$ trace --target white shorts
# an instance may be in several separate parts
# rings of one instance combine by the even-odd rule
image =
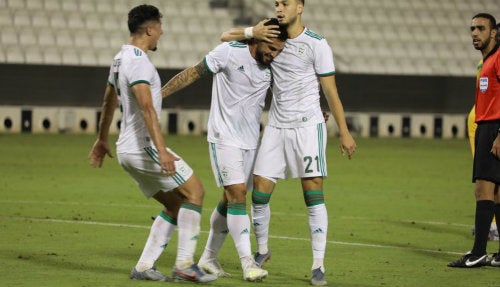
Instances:
[[[296,128],[279,128],[271,126],[266,126],[258,153],[255,165],[254,174],[269,178],[294,178],[317,177],[327,177],[327,171],[326,160],[325,156],[327,137],[325,123],[320,123],[316,125]]]
[[[181,159],[175,162],[176,172],[174,176],[167,176],[162,170],[158,158],[158,151],[153,147],[146,147],[142,152],[140,151],[136,153],[119,153],[117,157],[120,164],[130,175],[138,185],[142,192],[148,199],[160,191],[166,192],[177,188],[190,178],[193,174],[193,170],[185,161]],[[167,148],[168,151],[180,158],[180,157],[171,150]]]
[[[255,161],[256,149],[241,149],[236,147],[209,142],[209,152],[212,169],[216,182],[219,187],[242,183],[246,184],[247,191],[251,191],[253,188],[253,178],[252,173]]]

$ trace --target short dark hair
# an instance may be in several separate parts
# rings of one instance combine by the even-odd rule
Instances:
[[[149,21],[160,21],[162,15],[156,7],[152,5],[143,4],[135,7],[129,11],[128,16],[128,28],[131,34],[136,33],[140,29],[143,24]]]
[[[280,32],[280,33],[277,38],[281,41],[286,41],[288,38],[288,33],[286,27],[287,26],[280,26],[277,18],[271,18],[263,24],[265,25],[264,26],[275,25],[279,26],[279,28],[275,30],[279,30]]]
[[[479,18],[484,18],[489,20],[490,24],[490,28],[493,28],[497,26],[496,21],[496,20],[491,14],[485,13],[479,13],[472,17],[472,19]]]

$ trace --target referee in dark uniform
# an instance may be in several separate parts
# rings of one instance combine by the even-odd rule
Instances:
[[[461,267],[468,268],[489,265],[500,267],[500,252],[494,254],[492,258],[488,258],[486,249],[491,221],[495,214],[497,219],[497,226],[500,219],[500,204],[495,204],[495,197],[498,196],[500,181],[500,50],[496,40],[497,31],[495,18],[491,14],[481,13],[473,16],[470,28],[474,48],[481,51],[483,59],[483,65],[476,84],[475,106],[476,110],[475,114],[477,126],[475,137],[475,151],[473,169],[473,181],[475,185],[476,208],[475,215],[475,235],[473,249],[457,260],[449,263],[448,267]]]

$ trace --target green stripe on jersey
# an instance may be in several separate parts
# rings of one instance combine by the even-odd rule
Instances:
[[[214,160],[215,167],[217,171],[217,179],[219,183],[219,185],[223,186],[224,184],[223,180],[218,163],[216,149],[216,145],[213,143],[208,143],[210,144],[210,148],[211,150],[212,156]]]
[[[324,136],[323,124],[325,123],[320,123],[317,125],[318,141],[318,154],[319,172],[320,170],[322,176],[326,176],[326,171],[325,162],[326,162],[325,158],[323,142],[324,142]]]
[[[323,36],[312,31],[308,29],[307,29],[305,33],[305,35],[309,36],[316,39],[321,40],[325,38]]]
[[[230,42],[229,41],[229,45],[232,47],[241,48],[246,48],[247,46],[247,44],[242,42],[234,41]]]

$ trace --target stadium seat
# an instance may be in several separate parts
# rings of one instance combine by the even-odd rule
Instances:
[[[83,1],[79,1],[79,5],[78,10],[79,11],[84,14],[86,14],[95,13],[96,9],[96,6],[94,1],[92,0],[81,0]],[[119,2],[117,1],[112,1],[115,2]]]
[[[38,11],[43,10],[44,6],[44,1],[40,0],[26,0],[25,5],[26,9],[30,10],[31,11]]]
[[[15,26],[15,27],[20,28],[26,27],[30,27],[32,26],[31,21],[31,16],[29,12],[25,10],[16,10],[14,13],[13,18],[13,22]]]
[[[61,1],[59,0],[41,0],[44,1],[44,9],[48,11],[60,11],[61,9]]]
[[[44,63],[44,59],[42,49],[37,45],[32,45],[30,46],[26,46],[25,53],[25,61],[26,63],[35,64],[42,64]]]
[[[46,11],[42,10],[37,10],[39,11],[34,11],[32,15],[31,14],[32,19],[31,23],[35,30],[36,29],[40,30],[43,29],[50,28],[50,19]]]
[[[5,50],[5,57],[7,62],[10,63],[23,63],[25,62],[24,53],[22,49],[21,49],[16,45],[10,45],[12,46],[7,46]]]
[[[9,9],[13,9],[15,10],[19,9],[21,10],[25,8],[25,1],[23,0],[7,0],[7,6]]]
[[[58,47],[65,48],[70,47],[74,47],[74,43],[72,31],[66,29],[62,29],[57,33],[55,34],[56,42],[55,42]]]
[[[16,31],[12,29],[2,29],[1,32],[1,41],[2,45],[8,46],[11,45],[18,45],[18,35]]]
[[[79,10],[78,1],[63,1],[61,6],[61,10],[67,13],[70,12],[68,13],[74,12],[78,12]]]
[[[50,47],[55,46],[56,40],[55,42],[55,37],[52,31],[48,29],[38,30],[38,44],[43,47]]]
[[[66,47],[68,48],[61,49],[61,53],[62,63],[64,65],[71,65],[76,66],[80,64],[80,60],[78,51],[74,48],[70,47]]]
[[[81,13],[77,12],[68,12],[67,24],[68,28],[75,30],[79,30],[85,28],[85,22],[83,17]]]
[[[65,14],[58,12],[54,12],[56,13],[51,13],[50,18],[50,24],[53,29],[56,30],[64,28],[67,28],[68,25],[66,19]]]
[[[63,62],[62,61],[61,55],[57,47],[47,47],[43,52],[44,59],[44,63],[46,64],[53,65],[59,65]]]
[[[37,44],[37,31],[35,30],[31,27],[26,27],[24,28],[17,31],[19,31],[18,35],[19,45],[23,47],[31,46]]]

